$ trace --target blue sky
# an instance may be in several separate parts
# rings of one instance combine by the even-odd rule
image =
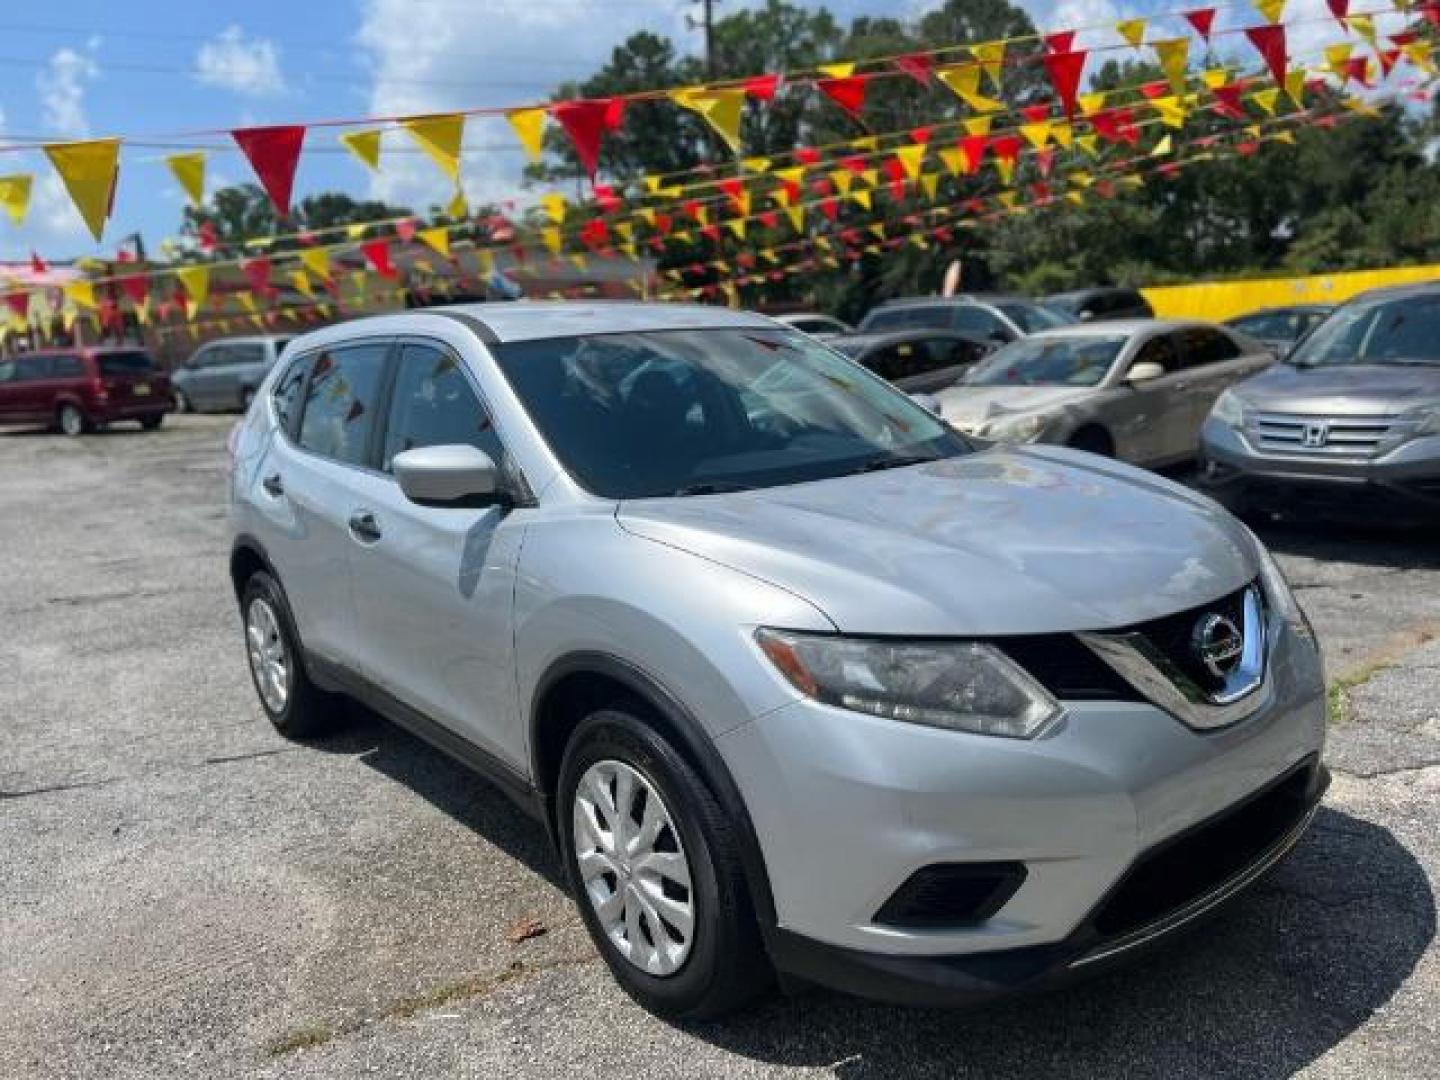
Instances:
[[[685,30],[685,0],[246,0],[244,4],[180,3],[170,0],[51,0],[47,3],[6,4],[0,21],[0,146],[13,139],[123,135],[133,139],[245,125],[437,111],[540,100],[557,82],[590,73],[628,33],[647,27],[698,50],[700,35]],[[52,259],[108,251],[121,236],[140,229],[152,247],[177,229],[184,198],[161,161],[166,148],[129,147],[124,151],[115,211],[101,246],[90,240],[40,152],[6,152],[0,159],[0,173],[34,172],[37,185],[29,219],[21,228],[0,219],[0,259],[24,258],[32,248]],[[417,154],[393,155],[377,177],[337,148],[334,130],[312,131],[297,177],[296,197],[323,189],[383,197],[422,210],[446,194],[437,170]],[[523,159],[503,120],[470,122],[464,181],[472,202],[513,195]],[[1181,7],[1158,0],[1022,0],[1042,27],[1092,25],[1133,14]],[[843,19],[862,13],[912,15],[933,6],[925,0],[829,0],[827,6]],[[210,188],[251,178],[245,161],[232,151],[219,150],[210,156]],[[1302,8],[1323,8],[1323,0],[1291,0],[1290,19]],[[723,0],[721,13],[759,0]]]

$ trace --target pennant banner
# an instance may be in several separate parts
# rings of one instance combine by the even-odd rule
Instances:
[[[22,225],[27,215],[32,189],[32,177],[26,173],[0,177],[0,205],[15,225]]]
[[[99,242],[112,207],[118,170],[119,138],[46,145],[44,150],[60,177],[75,206],[95,240]]]
[[[273,126],[233,130],[232,137],[246,157],[280,216],[288,218],[293,182],[306,132],[304,126]]]
[[[452,182],[458,182],[460,152],[463,139],[465,116],[453,114],[403,120],[402,124],[418,145],[441,169]]]
[[[175,179],[187,196],[192,206],[198,209],[203,206],[206,164],[205,154],[201,152],[192,152],[172,155],[165,158],[166,163]]]

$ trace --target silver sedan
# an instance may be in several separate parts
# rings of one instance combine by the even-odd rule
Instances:
[[[1127,320],[1072,326],[1041,332],[1004,347],[976,366],[961,383],[934,396],[945,419],[964,432],[1004,443],[1048,443],[1068,445],[1147,466],[1162,466],[1196,457],[1200,430],[1215,400],[1229,385],[1270,365],[1275,357],[1265,346],[1236,331],[1204,322],[1171,320]]]

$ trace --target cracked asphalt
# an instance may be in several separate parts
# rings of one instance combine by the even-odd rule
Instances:
[[[1059,993],[967,1014],[893,1010],[819,992],[778,1000],[725,1024],[676,1027],[648,1017],[611,983],[561,889],[541,831],[502,797],[411,737],[361,715],[343,736],[301,748],[274,735],[253,698],[226,574],[222,473],[226,417],[178,417],[155,435],[118,431],[71,440],[39,433],[0,433],[0,1007],[0,1077],[536,1077],[561,1075],[930,1077],[1376,1077],[1440,1075],[1440,967],[1434,897],[1440,854],[1440,537],[1436,533],[1364,531],[1315,522],[1258,525],[1291,576],[1325,646],[1339,714],[1327,756],[1337,776],[1313,831],[1288,862],[1221,918],[1137,966]],[[512,943],[510,930],[536,919],[548,932]]]

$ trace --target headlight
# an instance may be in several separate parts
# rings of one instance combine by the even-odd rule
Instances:
[[[1259,556],[1261,582],[1267,601],[1279,616],[1300,635],[1314,644],[1317,640],[1313,627],[1295,597],[1292,589],[1279,565],[1260,540],[1251,532],[1251,539]]]
[[[978,643],[920,643],[807,634],[761,628],[755,635],[761,650],[792,685],[811,698],[852,711],[951,730],[1017,738],[1031,738],[1063,712],[1053,696],[997,649]]]
[[[1406,414],[1408,419],[1412,420],[1416,425],[1413,431],[1414,436],[1422,436],[1440,434],[1440,404],[1433,404],[1429,406],[1411,410]]]
[[[1233,428],[1239,428],[1243,426],[1244,420],[1244,409],[1240,397],[1231,390],[1226,389],[1215,402],[1211,411],[1211,417]]]
[[[978,433],[984,437],[1004,442],[1023,442],[1032,440],[1039,436],[1049,424],[1051,418],[1042,414],[1028,414],[1019,416],[995,419],[982,426]]]

